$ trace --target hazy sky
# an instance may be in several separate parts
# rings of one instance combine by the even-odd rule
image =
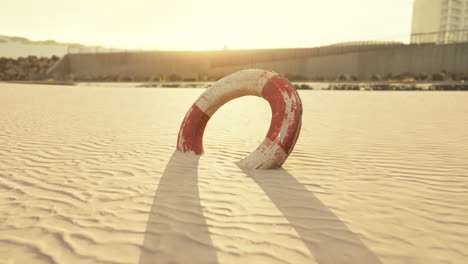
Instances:
[[[117,0],[0,0],[0,35],[21,36],[36,40],[44,40],[51,39],[63,42],[77,42],[90,45],[99,45],[116,48],[180,50],[221,49],[226,45],[231,49],[259,48],[308,47],[347,41],[366,40],[400,40],[407,41],[411,26],[412,0],[210,0],[133,0],[129,1]]]

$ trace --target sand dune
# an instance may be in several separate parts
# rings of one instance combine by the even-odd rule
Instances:
[[[453,92],[347,92],[307,91],[300,93],[304,106],[303,129],[294,151],[281,170],[267,171],[245,170],[235,163],[256,147],[266,134],[271,114],[267,103],[258,98],[250,97],[238,99],[221,108],[208,124],[205,140],[205,155],[199,157],[174,151],[179,125],[190,105],[203,90],[195,89],[153,89],[85,87],[33,86],[0,83],[0,263],[465,263],[468,259],[468,148],[468,94]]]

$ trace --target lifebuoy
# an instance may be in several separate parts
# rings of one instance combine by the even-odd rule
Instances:
[[[205,91],[195,102],[187,113],[183,121],[178,135],[177,150],[184,152],[192,152],[198,155],[203,154],[203,136],[206,125],[211,116],[223,105],[231,100],[242,96],[251,95],[262,97],[269,102],[272,112],[272,118],[269,130],[265,138],[258,148],[240,162],[244,167],[266,169],[282,166],[294,147],[300,132],[302,120],[302,104],[299,95],[290,83],[274,72],[254,69],[236,72],[218,81]]]

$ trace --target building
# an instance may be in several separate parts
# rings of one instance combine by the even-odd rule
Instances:
[[[411,43],[434,43],[443,44],[461,42],[468,42],[468,0],[414,0]]]

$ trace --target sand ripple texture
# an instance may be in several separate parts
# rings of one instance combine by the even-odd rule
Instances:
[[[305,91],[300,93],[304,105],[303,128],[295,149],[282,170],[256,171],[243,170],[235,163],[255,148],[266,134],[271,116],[268,104],[260,98],[247,97],[234,100],[219,110],[208,124],[205,140],[205,155],[200,157],[174,152],[179,125],[190,106],[203,89],[152,89],[89,87],[30,86],[0,83],[0,263],[468,263],[468,93],[448,92],[375,92]]]

